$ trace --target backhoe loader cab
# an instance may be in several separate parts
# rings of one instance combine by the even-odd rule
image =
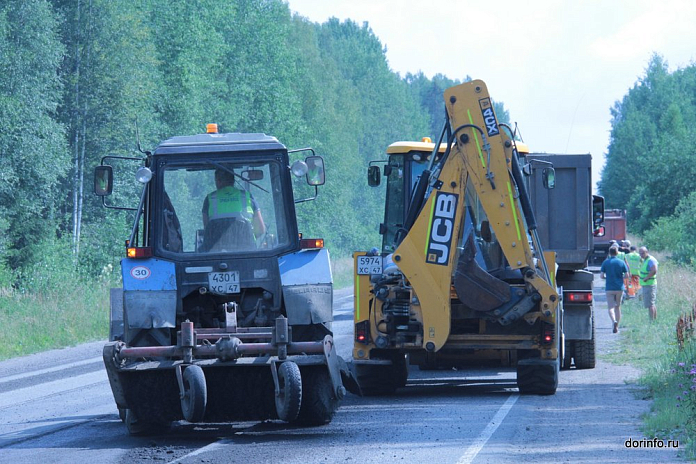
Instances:
[[[106,198],[112,191],[117,175],[107,162],[114,157],[105,157],[95,173],[95,190],[107,207],[135,210],[133,230],[127,244],[127,256],[121,261],[123,289],[112,289],[110,343],[104,347],[104,360],[117,407],[132,434],[149,433],[181,418],[190,422],[280,419],[305,424],[329,423],[345,392],[340,375],[348,372],[335,350],[331,331],[333,290],[329,256],[320,239],[300,239],[294,204],[314,198],[294,199],[292,176],[305,177],[310,187],[323,184],[323,158],[314,155],[290,165],[290,153],[276,138],[261,134],[222,134],[212,133],[170,138],[142,158],[129,158],[141,164],[136,175],[143,188],[136,209],[107,204]],[[307,163],[314,171],[310,180]]]
[[[562,310],[550,270],[555,268],[553,253],[543,253],[516,145],[509,130],[498,124],[485,84],[480,80],[446,89],[445,96],[448,119],[439,141],[401,142],[390,145],[384,171],[386,179],[386,200],[384,222],[379,226],[383,239],[381,252],[355,252],[355,337],[353,360],[359,384],[365,394],[382,394],[392,392],[406,383],[408,362],[428,369],[494,362],[517,366],[518,387],[525,393],[553,394],[557,388],[562,332]],[[375,185],[377,163],[372,162],[370,185]],[[547,179],[553,181],[554,172],[550,168]]]

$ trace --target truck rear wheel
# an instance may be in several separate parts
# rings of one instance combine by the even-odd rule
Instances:
[[[592,336],[590,340],[578,340],[574,341],[574,355],[576,368],[581,369],[591,369],[595,368],[596,362],[596,338],[595,333],[594,314],[592,320]]]
[[[564,341],[565,346],[563,360],[561,367],[562,370],[566,370],[571,368],[572,360],[574,353],[574,342],[569,340]]]
[[[280,390],[275,398],[276,410],[279,418],[284,421],[290,422],[295,420],[298,416],[302,401],[302,381],[299,368],[296,363],[289,361],[285,361],[278,369],[278,379]]]
[[[294,422],[300,425],[315,426],[329,424],[339,406],[340,401],[333,391],[333,384],[326,366],[309,366],[303,369],[302,382],[302,401],[298,417]]]

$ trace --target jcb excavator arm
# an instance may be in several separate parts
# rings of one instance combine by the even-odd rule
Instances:
[[[450,88],[444,93],[449,123],[451,128],[447,152],[433,168],[425,195],[427,199],[410,229],[394,252],[393,259],[411,286],[415,295],[411,303],[422,306],[423,347],[430,352],[437,351],[444,346],[450,333],[451,309],[450,290],[453,282],[459,300],[472,309],[493,314],[500,324],[506,325],[520,317],[539,319],[556,326],[556,307],[559,298],[551,283],[546,262],[538,241],[523,183],[515,180],[521,179],[514,149],[514,141],[498,124],[485,82],[477,80]],[[467,180],[476,193],[510,269],[517,272],[524,284],[524,295],[517,288],[514,294],[506,281],[493,276],[479,267],[474,258],[476,253],[473,236],[461,237],[466,211]],[[528,237],[528,232],[533,242],[533,250]]]

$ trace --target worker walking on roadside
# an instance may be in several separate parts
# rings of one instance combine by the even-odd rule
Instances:
[[[613,333],[617,333],[621,317],[621,302],[624,289],[624,276],[629,274],[629,270],[625,262],[617,257],[618,253],[618,247],[614,246],[609,248],[609,258],[603,262],[601,268],[601,278],[606,280],[605,290],[608,306],[608,312],[613,324]]]
[[[641,288],[639,273],[641,264],[641,259],[636,246],[631,245],[629,249],[630,251],[625,257],[630,273],[628,280],[628,286],[627,290],[629,298],[635,298]]]
[[[642,259],[639,274],[642,287],[643,303],[644,307],[649,310],[650,320],[656,320],[656,291],[657,285],[656,276],[658,269],[658,261],[652,256],[648,254],[648,249],[643,246],[639,248],[639,254]]]

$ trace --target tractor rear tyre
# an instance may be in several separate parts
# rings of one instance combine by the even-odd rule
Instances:
[[[340,401],[333,390],[333,385],[328,370],[325,366],[309,366],[303,369],[302,382],[302,402],[298,417],[294,422],[299,425],[314,426],[324,425],[330,423],[335,413],[339,406]]]
[[[150,422],[139,419],[131,409],[125,409],[124,421],[130,435],[135,436],[146,436],[162,434],[168,431],[170,427],[170,422]]]
[[[189,365],[183,372],[184,395],[181,399],[181,407],[184,419],[189,422],[194,423],[202,421],[205,414],[207,403],[207,388],[204,373],[201,367],[196,365]]]
[[[302,380],[299,368],[297,364],[291,361],[286,361],[279,366],[278,371],[278,375],[279,391],[276,396],[275,400],[276,410],[279,419],[288,422],[294,421],[298,416],[302,401]]]

